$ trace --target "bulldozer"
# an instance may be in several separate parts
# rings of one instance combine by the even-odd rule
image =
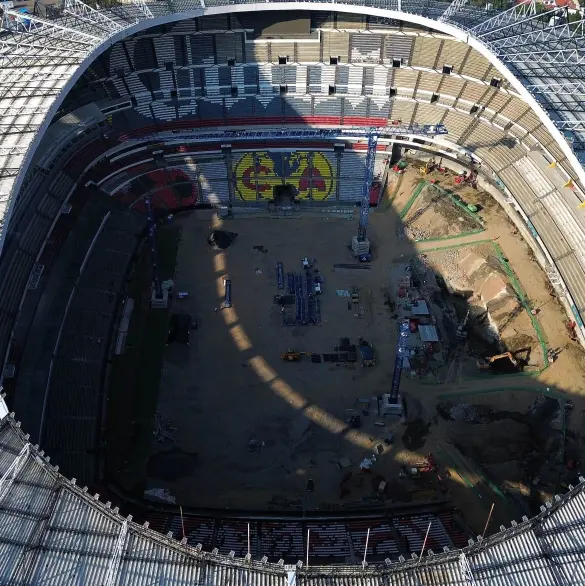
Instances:
[[[489,357],[481,357],[477,359],[477,368],[481,371],[504,372],[514,372],[518,370],[519,366],[518,362],[510,352],[504,352],[506,353],[499,354]]]
[[[288,351],[281,354],[281,359],[286,362],[300,362],[303,356],[311,356],[311,352],[300,352],[292,350],[288,350]]]

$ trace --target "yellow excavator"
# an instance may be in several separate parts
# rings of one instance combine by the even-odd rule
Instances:
[[[505,372],[517,371],[519,368],[518,362],[510,352],[504,352],[506,353],[499,354],[489,357],[481,357],[477,359],[477,368],[481,371],[491,371],[489,370]]]
[[[288,350],[288,351],[281,354],[281,359],[286,362],[299,362],[303,356],[311,356],[311,352],[300,352],[292,350]]]

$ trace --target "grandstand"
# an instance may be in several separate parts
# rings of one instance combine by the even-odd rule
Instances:
[[[421,561],[417,554],[426,532],[429,515],[412,516],[403,521],[371,520],[340,522],[275,523],[268,521],[218,521],[208,518],[152,517],[152,528],[168,532],[166,536],[119,514],[118,510],[63,477],[43,453],[31,445],[12,416],[7,414],[0,425],[0,472],[4,480],[0,518],[2,550],[0,568],[3,581],[16,580],[24,584],[38,584],[48,580],[58,584],[67,584],[83,575],[83,583],[106,583],[139,584],[148,578],[173,584],[194,582],[204,574],[209,582],[218,585],[234,579],[286,585],[291,580],[304,582],[338,580],[375,584],[391,583],[486,584],[502,579],[512,570],[532,577],[535,584],[547,584],[561,573],[572,571],[572,584],[579,584],[582,561],[573,558],[582,544],[581,526],[585,482],[543,508],[542,513],[532,520],[525,519],[491,538],[464,545],[460,531],[451,529],[452,520],[444,515],[434,519],[428,552]],[[333,561],[359,561],[365,548],[364,530],[371,528],[369,547],[376,559],[387,559],[380,565],[319,565]],[[309,566],[305,566],[307,528],[316,540],[314,546],[309,546]],[[268,557],[294,561],[289,565],[268,562]],[[248,528],[250,524],[250,550],[255,559],[241,559],[248,553]],[[403,553],[395,564],[390,557],[399,552]],[[406,562],[407,552],[411,552],[415,560]],[[264,559],[256,562],[256,551]]]
[[[252,581],[287,584],[339,581],[397,584],[508,584],[514,575],[527,584],[585,584],[583,521],[585,481],[543,506],[541,513],[493,536],[468,543],[466,530],[449,510],[352,519],[254,520],[153,513],[152,529],[137,524],[75,484],[99,486],[105,379],[112,333],[133,259],[146,227],[144,193],[149,192],[157,218],[201,206],[223,209],[265,208],[278,186],[289,187],[299,209],[358,205],[366,171],[367,143],[351,129],[376,128],[382,133],[375,155],[374,177],[383,182],[394,158],[408,148],[440,155],[457,169],[481,162],[482,179],[500,194],[513,221],[527,229],[535,256],[585,344],[585,192],[582,61],[585,38],[584,22],[563,8],[544,10],[529,0],[504,9],[462,2],[366,1],[359,5],[320,3],[155,2],[135,0],[88,6],[80,0],[64,0],[53,7],[37,3],[33,14],[2,8],[0,81],[0,353],[4,358],[4,388],[25,432],[4,406],[0,426],[0,582],[9,584],[117,584]],[[327,140],[247,140],[249,129],[286,131],[306,127],[340,130]],[[240,139],[197,141],[203,132],[241,131]],[[420,125],[445,125],[448,135],[417,135]],[[65,475],[39,450],[44,449]],[[365,551],[371,565],[360,564]]]

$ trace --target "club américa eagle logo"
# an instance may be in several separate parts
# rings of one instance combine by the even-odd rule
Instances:
[[[314,200],[322,201],[334,195],[334,181],[331,164],[324,154],[317,152],[298,151],[294,152],[262,152],[246,153],[237,163],[235,168],[237,196],[244,200],[257,200],[256,192],[260,198],[272,199],[274,186],[285,184],[292,185],[295,191],[294,196],[300,199],[308,199],[311,195]]]

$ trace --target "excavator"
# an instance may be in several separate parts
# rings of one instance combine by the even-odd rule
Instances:
[[[505,372],[515,372],[520,369],[518,362],[510,352],[504,352],[506,353],[499,354],[489,357],[481,357],[477,359],[477,367],[480,371]]]
[[[286,362],[298,362],[302,360],[302,356],[311,356],[311,352],[300,352],[292,350],[288,350],[288,351],[281,354],[281,359]]]

